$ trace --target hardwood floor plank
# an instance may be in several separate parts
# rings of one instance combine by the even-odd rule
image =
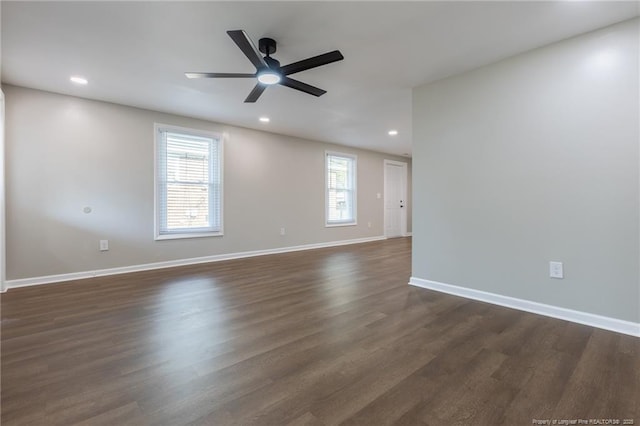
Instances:
[[[409,286],[411,243],[409,237],[370,243],[150,271],[20,289],[1,294],[1,422],[3,426],[28,425],[168,425],[317,426],[348,425],[530,425],[533,418],[631,418],[640,423],[640,339]]]
[[[315,416],[308,412],[286,424],[286,426],[327,426],[323,422],[319,421]]]
[[[567,385],[566,389],[559,401],[554,414],[560,418],[585,418],[589,419],[608,418],[634,418],[640,405],[640,354],[634,338],[598,330],[594,330]],[[611,350],[602,351],[595,348],[606,347]]]
[[[147,426],[149,424],[140,412],[139,408],[135,402],[130,403],[113,409],[79,422],[73,424],[73,426],[109,426],[113,425],[124,426]]]

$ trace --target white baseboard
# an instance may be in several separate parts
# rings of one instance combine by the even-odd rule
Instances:
[[[411,277],[409,283],[411,285],[480,301],[528,312],[573,322],[621,333],[633,336],[640,337],[640,323],[636,323],[627,321],[569,309],[511,297],[453,285],[423,279],[414,277]]]
[[[182,266],[236,259],[282,253],[324,248],[363,243],[387,239],[383,236],[372,237],[328,242],[251,251],[215,255],[193,258],[173,260],[105,269],[35,277],[29,278],[10,280],[5,281],[4,286],[5,291],[9,289],[23,287],[46,284],[104,276]]]
[[[408,237],[412,236],[412,232],[407,232],[403,235],[406,237]]]

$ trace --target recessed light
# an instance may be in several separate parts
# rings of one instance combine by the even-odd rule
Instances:
[[[259,120],[260,121],[264,123],[266,123],[270,122],[270,118],[266,117],[260,117]]]
[[[79,76],[71,76],[70,79],[70,81],[76,84],[83,85],[84,85],[88,84],[88,80],[86,78]]]
[[[398,131],[396,130],[389,130],[388,133],[390,136],[394,136],[398,135]]]

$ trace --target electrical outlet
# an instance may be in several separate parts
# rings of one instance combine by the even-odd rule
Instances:
[[[282,236],[286,235],[286,231],[284,227],[281,227],[280,230],[280,235]]]
[[[562,279],[564,278],[563,273],[563,262],[551,261],[549,263],[549,274],[550,278],[555,278]]]
[[[100,240],[99,245],[99,250],[102,251],[108,251],[109,249],[109,244],[108,240]]]
[[[368,228],[371,228],[372,227],[372,223],[370,220],[368,223]]]

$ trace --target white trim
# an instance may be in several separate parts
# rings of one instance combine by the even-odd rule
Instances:
[[[357,222],[343,222],[345,223],[335,222],[337,223],[326,224],[325,227],[327,228],[338,227],[353,226],[357,226]]]
[[[0,87],[0,293],[4,293],[7,288],[5,283],[6,281],[6,187],[5,164],[5,95]]]
[[[408,237],[412,236],[412,232],[407,232],[403,235],[406,237]]]
[[[208,237],[220,237],[225,235],[220,232],[204,232],[200,233],[196,232],[178,233],[175,233],[171,233],[156,235],[155,240],[156,241],[168,240],[179,239],[199,238]]]
[[[6,281],[6,289],[46,284],[104,276],[159,269],[205,263],[259,256],[299,251],[363,243],[377,241],[387,239],[383,236],[376,236],[356,239],[327,242],[260,250],[215,255],[193,258],[173,260],[105,269],[44,276],[11,280]]]
[[[640,337],[640,323],[637,323],[599,315],[526,300],[443,283],[419,278],[411,277],[408,285],[410,285],[480,301],[541,315],[621,333],[633,336]]]

